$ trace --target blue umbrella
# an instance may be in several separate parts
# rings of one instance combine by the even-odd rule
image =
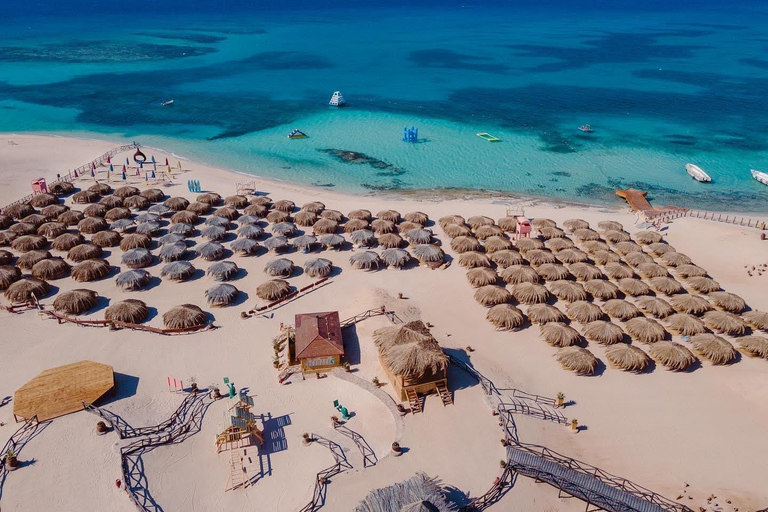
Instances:
[[[114,169],[112,164],[110,164],[109,169],[110,172],[114,172]]]
[[[130,165],[129,159],[130,158],[126,157],[126,165]]]
[[[126,173],[124,172],[122,172],[122,180],[126,180]]]
[[[93,169],[91,169],[91,176],[94,177],[95,177],[95,173]]]
[[[155,172],[153,169],[151,177],[154,179],[156,177]]]
[[[143,161],[140,161],[139,164],[139,166],[142,170],[143,168]]]

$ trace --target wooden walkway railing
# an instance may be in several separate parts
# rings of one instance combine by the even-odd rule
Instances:
[[[335,461],[333,465],[317,473],[311,501],[308,504],[301,508],[299,512],[314,512],[323,506],[327,490],[327,486],[330,478],[346,470],[354,468],[347,460],[340,446],[332,441],[329,440],[315,434],[311,434],[314,443],[317,443],[329,449]]]
[[[149,332],[162,335],[167,335],[188,334],[216,328],[210,324],[185,328],[173,329],[161,329],[146,325],[136,324],[118,321],[98,320],[86,320],[68,316],[54,311],[42,309],[40,312],[49,316],[57,319],[58,323],[73,323],[79,326],[88,327],[107,327],[114,328],[118,327]]]
[[[688,210],[685,216],[702,219],[748,227],[751,227],[762,230],[766,230],[766,222],[756,219],[735,215],[696,210]]]
[[[12,452],[16,457],[25,445],[50,423],[50,421],[39,423],[36,415],[28,420],[18,429],[12,435],[4,445],[0,454],[0,500],[2,497],[4,485],[9,471],[6,465],[7,453]]]
[[[341,329],[358,323],[366,319],[377,316],[389,315],[394,313],[387,312],[384,306],[379,307],[381,308],[376,308],[367,310],[354,316],[341,321]]]
[[[365,439],[358,433],[341,424],[334,422],[333,427],[336,431],[349,438],[354,442],[363,457],[363,467],[375,466],[378,461],[377,457],[374,451]]]

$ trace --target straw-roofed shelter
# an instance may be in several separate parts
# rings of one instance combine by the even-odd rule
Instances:
[[[131,196],[140,195],[140,190],[133,186],[121,186],[114,191],[113,195],[122,198],[130,197]]]
[[[517,217],[511,216],[506,216],[497,220],[497,224],[499,228],[506,232],[515,232],[517,227]]]
[[[581,344],[583,339],[580,333],[571,327],[563,323],[557,322],[550,322],[540,326],[540,333],[543,339],[549,344],[556,347],[567,347]]]
[[[450,243],[452,249],[460,254],[466,252],[472,251],[477,252],[481,252],[485,249],[480,242],[475,238],[471,236],[459,236],[452,239]]]
[[[207,314],[202,309],[195,305],[191,304],[184,304],[174,307],[163,314],[163,323],[167,329],[187,329],[205,326],[208,322]]]
[[[98,280],[104,278],[111,272],[112,268],[106,260],[102,259],[89,259],[81,262],[71,268],[70,272],[71,276],[75,281],[82,282],[88,282]]]
[[[81,190],[81,191],[74,193],[72,197],[72,202],[76,204],[84,204],[93,203],[99,199],[99,194],[91,191],[85,190]],[[7,214],[12,215],[11,212]]]
[[[411,250],[414,257],[419,260],[420,263],[429,265],[431,267],[437,267],[443,263],[445,255],[441,248],[432,244],[419,244],[412,247]]]
[[[155,222],[149,221],[151,222],[145,222],[140,224],[136,226],[136,233],[151,235],[155,234],[156,232],[160,230],[161,226],[159,222]]]
[[[68,251],[67,258],[75,262],[98,258],[102,256],[103,250],[100,246],[88,243],[84,244],[81,244],[74,247]]]
[[[378,212],[376,216],[381,219],[388,220],[396,224],[400,223],[401,219],[400,213],[394,210],[384,210]]]
[[[83,209],[83,213],[84,217],[88,218],[99,217],[103,217],[109,209],[105,205],[99,204],[91,204]]]
[[[50,286],[46,281],[32,277],[25,277],[10,284],[4,292],[4,296],[13,303],[26,302],[32,300],[33,296],[38,300],[46,296],[50,290]]]
[[[603,231],[612,230],[617,230],[621,231],[624,229],[622,224],[618,222],[608,220],[610,221],[600,221],[597,226],[599,230]]]
[[[297,250],[304,252],[309,252],[311,249],[313,244],[317,243],[317,237],[310,235],[302,235],[293,239],[291,243]]]
[[[563,222],[564,227],[569,233],[573,233],[575,231],[579,229],[588,229],[590,224],[586,221],[581,219],[568,219]]]
[[[54,250],[63,251],[68,251],[77,245],[85,243],[85,239],[80,233],[65,233],[58,236],[51,242],[51,246]],[[95,237],[99,234],[93,236]]]
[[[2,210],[2,213],[15,219],[19,220],[25,217],[34,213],[35,209],[28,204],[21,203],[17,203],[6,208]]]
[[[601,265],[605,265],[609,263],[617,263],[621,261],[621,257],[617,254],[612,251],[608,250],[600,250],[592,254],[592,260],[597,264]]]
[[[143,301],[135,299],[126,299],[110,305],[105,312],[105,320],[112,322],[121,322],[131,324],[139,324],[145,321],[149,315],[148,309]]]
[[[323,258],[315,258],[306,261],[304,265],[304,272],[310,277],[316,277],[323,278],[329,276],[333,268],[332,263],[330,260]]]
[[[675,252],[674,247],[664,242],[659,242],[655,243],[647,244],[646,248],[649,253],[657,257],[659,257],[667,253],[671,252]]]
[[[164,262],[168,262],[175,261],[183,257],[187,250],[187,246],[183,241],[179,241],[179,242],[164,244],[161,246],[159,254],[159,259]]]
[[[157,239],[158,244],[162,245],[173,244],[180,242],[184,242],[185,238],[183,235],[176,233],[168,233],[162,236]]]
[[[397,248],[401,246],[404,240],[398,235],[393,233],[387,233],[379,236],[378,239],[378,245],[384,248]]]
[[[206,219],[204,224],[207,226],[214,226],[223,228],[227,231],[231,226],[231,222],[228,218],[222,217],[213,216]]]
[[[160,273],[161,277],[176,281],[183,281],[188,279],[194,275],[197,269],[188,261],[177,261],[167,264],[162,268]]]
[[[312,226],[318,219],[317,214],[305,210],[301,210],[294,215],[294,221],[297,225],[307,227]]]
[[[406,250],[397,248],[389,248],[382,251],[381,258],[389,267],[402,268],[406,266],[411,259],[410,254]]]
[[[567,320],[566,315],[560,310],[554,306],[544,303],[529,305],[527,312],[528,317],[533,324],[545,324],[551,322],[563,322]]]
[[[274,260],[273,260],[266,264],[263,270],[265,273],[273,277],[288,277],[294,272],[294,264],[290,259],[284,258],[279,258]]]
[[[409,231],[413,229],[420,229],[424,227],[419,224],[414,223],[406,221],[402,221],[397,227],[397,231],[402,235]]]
[[[210,212],[211,208],[212,208],[210,204],[196,201],[191,203],[187,206],[186,210],[194,213],[199,216],[200,215],[204,215]]]
[[[618,295],[619,291],[617,286],[613,283],[609,281],[601,279],[591,279],[593,280],[588,280],[583,283],[584,289],[595,298],[604,300],[615,299]]]
[[[162,204],[155,204],[151,206],[146,210],[150,213],[159,215],[164,216],[172,215],[173,210],[167,207]]]
[[[109,227],[109,231],[120,232],[126,232],[132,230],[136,228],[135,222],[131,219],[125,218],[126,219],[121,219],[111,223]]]
[[[50,186],[49,191],[55,195],[59,196],[62,195],[67,195],[73,193],[75,189],[75,187],[73,183],[65,181],[56,183]]]
[[[725,311],[709,311],[704,314],[702,318],[705,325],[710,329],[719,333],[725,333],[733,335],[743,335],[747,328],[745,321],[735,314]]]
[[[669,276],[667,270],[659,264],[650,262],[640,264],[636,267],[636,271],[644,278],[665,277]]]
[[[764,330],[768,331],[768,313],[756,310],[752,310],[746,312],[742,314],[742,317],[747,324],[754,329]]]
[[[368,229],[372,226],[368,221],[361,219],[351,219],[347,221],[343,227],[343,231],[346,233],[351,233],[355,231],[360,230]],[[382,221],[382,222],[391,224],[393,228],[392,227],[393,232],[395,224],[390,221]],[[325,225],[332,226],[330,223],[322,223],[321,226]],[[377,226],[381,227],[381,224],[377,224]]]
[[[612,345],[623,341],[625,334],[620,326],[610,322],[602,320],[596,320],[585,325],[583,329],[584,336],[589,340],[605,345]]]
[[[220,241],[224,238],[226,234],[226,230],[222,227],[218,226],[207,226],[200,231],[202,237],[208,240]]]
[[[578,262],[573,264],[568,267],[570,272],[580,281],[584,281],[603,278],[603,273],[597,266],[584,262]]]
[[[301,208],[302,211],[306,211],[318,215],[325,210],[325,204],[321,202],[317,201],[312,201],[314,202],[309,202],[304,204]]]
[[[587,262],[589,258],[586,253],[578,249],[574,248],[567,248],[561,250],[555,254],[556,257],[560,262],[570,264],[576,263]]]
[[[237,298],[239,291],[236,287],[230,284],[223,283],[213,286],[205,291],[205,295],[209,305],[219,307],[228,305]]]
[[[139,195],[145,198],[151,202],[156,203],[165,200],[166,196],[164,192],[160,189],[156,188],[150,188],[139,192]]]
[[[584,301],[589,297],[581,284],[567,280],[557,280],[549,283],[549,289],[557,298],[568,302]]]
[[[685,280],[685,284],[694,290],[698,292],[707,294],[721,289],[720,284],[716,281],[710,278],[706,277],[691,277]]]
[[[270,210],[265,206],[255,204],[251,204],[242,211],[246,215],[255,216],[261,218],[263,218],[267,216]]]
[[[477,288],[488,285],[496,284],[498,280],[498,276],[495,270],[489,268],[479,267],[470,269],[467,273],[466,276],[471,286]]]
[[[405,221],[411,222],[419,224],[423,226],[429,222],[429,218],[427,214],[423,212],[419,211],[413,211],[405,214],[403,217]]]
[[[643,371],[650,365],[651,361],[650,357],[638,347],[629,344],[621,343],[617,343],[605,348],[605,355],[611,367],[627,371],[639,373]]]
[[[550,281],[563,280],[572,276],[566,267],[560,264],[554,263],[548,263],[537,267],[536,272],[545,280]]]
[[[768,359],[768,340],[764,337],[751,335],[739,338],[738,341],[740,349],[752,357],[759,357]]]
[[[642,310],[651,315],[657,318],[665,318],[674,313],[675,309],[670,304],[664,300],[653,296],[644,296],[638,298],[637,303]]]
[[[370,228],[378,234],[393,233],[398,229],[395,223],[391,221],[383,219],[375,219],[370,224]],[[344,228],[345,232],[350,232],[359,229],[366,229],[368,226],[368,222],[362,219],[355,219],[348,221]]]
[[[612,279],[618,280],[622,279],[631,278],[634,276],[634,271],[629,267],[619,262],[609,262],[604,265],[605,273]]]
[[[76,210],[70,210],[65,212],[64,212],[57,217],[57,221],[62,222],[70,226],[75,226],[84,218],[84,214],[80,211]]]
[[[501,270],[500,276],[505,283],[510,284],[515,284],[528,282],[531,283],[538,283],[541,278],[537,271],[528,265],[512,265]]]
[[[664,264],[671,267],[676,267],[682,265],[688,265],[692,263],[692,260],[686,255],[681,253],[675,252],[667,252],[661,256],[661,259]]]
[[[337,232],[338,228],[338,223],[330,219],[324,219],[324,218],[317,221],[313,226],[313,234],[333,234]]]
[[[627,295],[633,296],[648,295],[650,292],[650,287],[644,282],[635,278],[620,278],[617,283],[620,290]]]
[[[149,248],[151,244],[152,240],[150,236],[146,234],[135,233],[133,234],[129,234],[124,236],[120,242],[120,248],[122,251],[126,251],[137,248]]]
[[[35,264],[32,268],[31,274],[38,279],[50,280],[64,277],[68,275],[71,267],[61,258],[52,258],[42,260]]]
[[[539,266],[548,263],[553,263],[557,262],[555,255],[549,251],[540,249],[533,249],[535,250],[530,250],[524,253],[526,259],[534,266]]]
[[[635,234],[634,239],[639,243],[644,245],[648,245],[654,243],[658,243],[662,241],[663,237],[660,233],[651,231],[641,231]]]
[[[142,210],[148,208],[152,202],[140,195],[136,195],[127,198],[123,200],[123,205],[124,207],[136,210]]]
[[[181,197],[172,197],[164,201],[163,205],[174,211],[178,212],[186,210],[189,205],[189,201],[185,198]]]
[[[542,227],[538,229],[540,236],[546,240],[557,238],[565,238],[566,236],[565,232],[561,229],[556,227]]]
[[[49,218],[41,214],[33,213],[23,218],[20,222],[27,224],[31,224],[36,231],[40,226],[41,226],[50,220]]]
[[[613,230],[609,230],[602,233],[602,238],[608,242],[614,244],[616,243],[630,241],[631,239],[630,235],[623,231]]]
[[[544,227],[558,227],[555,221],[551,219],[545,218],[535,218],[531,220],[531,225],[537,230]]]
[[[213,261],[219,259],[225,255],[225,249],[221,243],[213,241],[199,244],[195,247],[195,252],[202,258],[207,261]]]
[[[509,330],[516,329],[524,325],[526,321],[525,314],[516,307],[507,303],[501,303],[490,308],[487,315],[487,320],[493,324],[497,330]]]
[[[232,221],[236,220],[241,214],[234,208],[225,206],[215,210],[213,213],[213,216],[223,218]]]
[[[233,241],[230,245],[231,250],[236,253],[242,255],[251,255],[257,253],[260,247],[259,243],[255,240],[248,238],[238,238],[237,240]]]
[[[258,216],[254,215],[250,215],[246,214],[238,218],[237,223],[242,226],[245,225],[249,225],[260,224],[261,220]]]
[[[281,212],[289,213],[293,211],[295,207],[295,202],[288,200],[279,200],[273,203],[273,209]]]
[[[557,350],[556,358],[563,368],[574,372],[580,375],[592,375],[598,367],[598,360],[589,350],[576,346],[568,346]]]
[[[515,248],[521,253],[525,254],[529,251],[534,250],[540,250],[545,248],[544,242],[537,238],[521,238],[514,241]]]
[[[351,256],[349,261],[354,268],[366,270],[378,269],[380,264],[380,258],[377,252],[371,251],[357,252]]]
[[[480,267],[491,267],[492,265],[490,259],[485,254],[478,252],[470,251],[464,253],[460,255],[458,261],[459,265],[463,267],[472,269]]]
[[[106,196],[101,198],[97,203],[103,205],[108,209],[112,209],[124,206],[123,205],[123,199],[119,197],[111,195],[113,196]]]
[[[5,290],[13,283],[21,279],[21,270],[17,267],[8,265],[0,266],[0,290]]]
[[[673,308],[679,312],[700,315],[706,312],[713,310],[712,304],[707,300],[701,296],[688,294],[682,294],[671,298],[670,302]]]
[[[514,265],[521,265],[525,263],[523,256],[515,250],[501,250],[490,253],[489,258],[500,267],[505,268]]]
[[[123,253],[121,260],[123,264],[124,264],[130,268],[143,268],[149,266],[153,261],[153,257],[149,250],[142,248],[135,248],[137,249],[132,249]]]
[[[695,335],[691,337],[691,345],[694,352],[698,355],[708,360],[715,365],[723,365],[728,364],[734,361],[738,355],[736,349],[727,341],[721,337],[708,333],[704,333]]]
[[[514,246],[510,240],[501,236],[492,236],[484,240],[484,246],[486,253],[491,254],[500,251],[513,250]]]
[[[632,303],[622,299],[608,299],[603,305],[603,309],[609,316],[625,321],[637,317],[643,316],[641,311]]]
[[[661,324],[655,320],[645,317],[637,317],[631,319],[626,322],[625,327],[627,332],[632,338],[645,343],[655,343],[665,339],[668,334]]]
[[[280,299],[287,295],[290,290],[290,286],[288,282],[282,279],[274,279],[261,284],[257,288],[256,293],[259,298],[272,301]]]
[[[48,238],[55,238],[63,234],[68,230],[66,224],[57,222],[48,222],[43,224],[37,229],[37,233]]]
[[[159,222],[161,219],[161,215],[156,213],[147,212],[137,215],[135,219],[139,223],[148,222],[152,221],[153,222]]]
[[[487,239],[491,237],[500,237],[504,235],[504,232],[498,226],[492,225],[485,225],[483,226],[479,226],[475,231],[475,237],[479,239],[483,240]]]
[[[464,217],[459,215],[449,215],[438,218],[438,223],[443,230],[449,224],[465,225],[466,221]]]
[[[453,238],[461,236],[470,236],[472,232],[468,226],[461,224],[455,224],[451,223],[444,226],[443,229],[445,233],[448,237]]]
[[[94,234],[100,231],[108,230],[108,223],[103,218],[97,217],[86,217],[78,223],[77,228],[81,233],[88,234]]]
[[[600,240],[600,235],[594,230],[590,228],[582,228],[576,230],[572,233],[574,238],[581,242],[594,241]]]
[[[171,224],[187,224],[192,225],[196,224],[201,220],[198,214],[192,211],[186,210],[182,210],[184,211],[179,211],[173,214],[170,219]]]
[[[218,281],[227,281],[236,276],[239,271],[239,269],[236,263],[229,261],[221,261],[209,266],[206,272],[207,275]]]
[[[346,217],[351,220],[357,219],[361,219],[370,222],[372,219],[372,215],[370,211],[365,209],[358,209],[350,212]]]
[[[12,263],[14,257],[12,253],[8,251],[4,250],[0,250],[0,265],[8,265]]]
[[[51,258],[50,252],[43,250],[33,250],[25,253],[17,258],[16,265],[18,267],[21,269],[31,269],[34,265],[40,261],[46,259]]]
[[[610,249],[607,243],[601,240],[588,240],[590,241],[585,241],[580,244],[583,250],[590,254],[594,254],[600,251],[609,251]]]
[[[623,256],[627,256],[631,253],[637,252],[642,253],[642,247],[636,243],[631,241],[630,241],[616,243],[614,247],[615,251]]]
[[[511,300],[512,296],[506,288],[496,285],[491,284],[480,287],[476,290],[474,296],[475,300],[485,307],[490,307],[499,304],[507,303]]]
[[[95,291],[84,289],[73,289],[59,294],[54,301],[53,306],[53,310],[75,315],[79,314],[91,309],[97,305],[98,295]]]
[[[703,322],[693,315],[685,313],[676,313],[667,317],[668,327],[670,330],[684,336],[689,336],[706,332],[706,328]]]
[[[707,271],[699,266],[692,264],[686,265],[681,265],[675,268],[675,272],[680,276],[684,278],[695,277],[703,277],[707,276]]]
[[[340,248],[344,245],[345,241],[344,237],[340,235],[333,233],[328,233],[320,236],[319,240],[321,244],[327,248]]]
[[[36,208],[40,208],[59,203],[59,199],[55,195],[47,193],[41,193],[35,195],[30,199],[28,204]]]
[[[431,243],[433,238],[433,234],[431,230],[422,228],[416,228],[408,231],[404,233],[404,237],[409,243],[414,244],[427,244]]]
[[[545,247],[550,250],[554,252],[560,251],[566,249],[571,249],[575,247],[574,242],[568,238],[552,238],[545,241]]]
[[[466,222],[473,230],[476,230],[482,226],[486,226],[495,225],[495,221],[491,218],[486,216],[472,216],[467,219]]]
[[[224,204],[229,207],[234,208],[244,208],[250,204],[248,198],[242,195],[232,195],[224,198]]]
[[[376,244],[376,240],[375,236],[372,231],[368,230],[358,230],[350,233],[350,238],[353,243],[359,247],[370,247]]]
[[[603,319],[605,315],[599,306],[584,300],[578,300],[571,303],[566,306],[566,315],[572,320],[584,324]]]
[[[116,286],[121,289],[130,291],[142,289],[148,284],[151,276],[146,270],[138,269],[133,269],[120,273],[117,277],[115,281]]]
[[[663,340],[652,344],[649,349],[649,354],[656,363],[660,364],[673,371],[684,371],[697,362],[697,359],[689,349],[679,343]]]
[[[264,233],[263,228],[257,225],[253,224],[246,224],[237,229],[237,233],[241,238],[257,239],[261,237]]]
[[[652,289],[657,292],[662,294],[671,295],[683,292],[684,290],[681,284],[673,278],[667,277],[654,277],[649,280],[649,283]]]
[[[213,206],[218,204],[221,200],[220,194],[212,192],[206,192],[208,193],[203,193],[197,196],[196,201],[208,204]]]
[[[548,290],[543,285],[531,282],[521,282],[513,285],[511,292],[514,297],[519,303],[526,304],[537,304],[546,302],[550,295]]]
[[[717,307],[729,312],[736,313],[740,313],[746,309],[746,302],[740,297],[732,293],[726,292],[713,292],[708,294],[708,296]]]
[[[273,203],[272,199],[268,196],[262,195],[260,196],[254,197],[251,201],[252,206],[253,205],[259,205],[263,206],[270,207],[274,204]]]

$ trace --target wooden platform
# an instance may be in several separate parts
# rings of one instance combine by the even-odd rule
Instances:
[[[646,218],[651,218],[664,213],[668,213],[676,211],[683,211],[684,209],[672,205],[668,205],[663,208],[657,208],[652,206],[646,197],[647,191],[638,190],[633,188],[626,189],[617,189],[615,193],[626,200],[632,210],[636,212],[640,212],[644,213]]]
[[[16,391],[14,395],[14,416],[17,422],[37,416],[38,421],[44,421],[78,411],[83,410],[83,403],[92,404],[115,388],[113,368],[108,365],[85,360],[75,363],[45,370]]]

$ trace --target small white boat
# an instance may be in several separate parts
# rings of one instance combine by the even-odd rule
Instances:
[[[346,104],[346,100],[340,92],[341,91],[335,91],[332,96],[329,102],[329,105],[338,107],[342,106]]]
[[[588,124],[587,124],[580,126],[578,129],[583,132],[588,133],[593,133],[594,131],[590,125]]]
[[[711,177],[699,167],[693,164],[689,163],[685,167],[688,174],[695,180],[699,182],[711,182]]]
[[[174,104],[174,100],[168,100],[170,101],[165,101],[160,104],[162,106],[169,106]]]
[[[768,173],[752,169],[751,172],[752,177],[759,182],[765,185],[768,185]]]

